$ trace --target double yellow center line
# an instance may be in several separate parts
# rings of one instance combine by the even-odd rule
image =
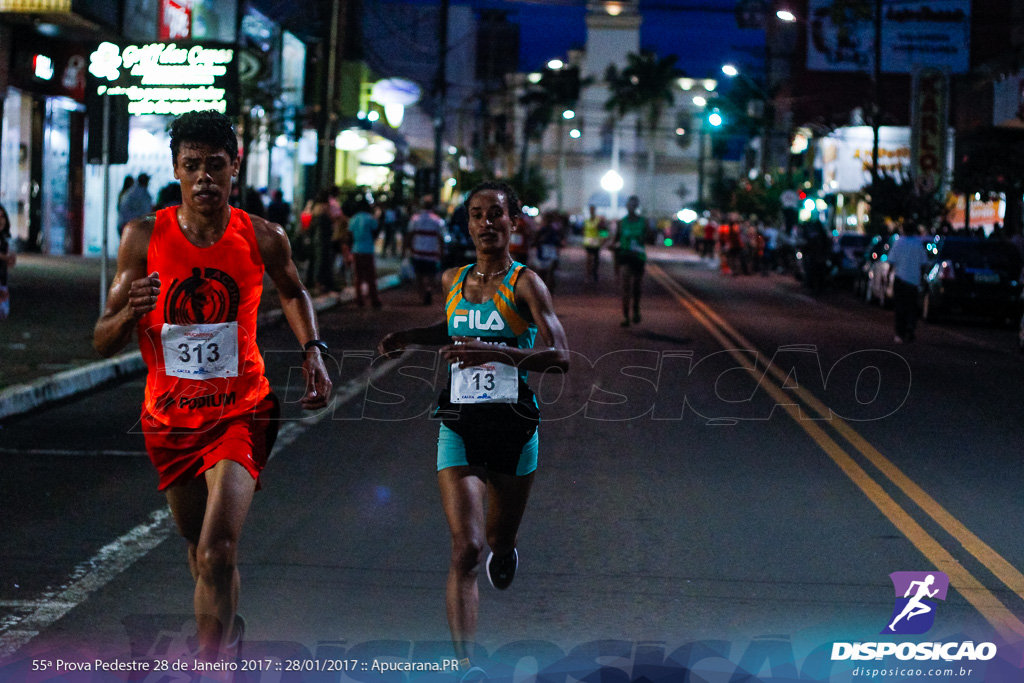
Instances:
[[[768,371],[779,383],[772,382],[744,351],[755,351],[755,358],[762,355],[755,346],[709,307],[671,278],[657,264],[649,264],[648,271],[749,373],[759,380],[759,384],[820,447],[867,497],[936,568],[949,576],[950,583],[996,630],[1005,641],[1015,643],[1024,638],[1024,623],[962,565],[868,474],[865,470],[821,425],[826,424],[908,497],[1011,590],[1024,600],[1024,575],[959,521],[875,448],[845,421],[835,415],[815,396],[803,388],[796,388],[788,393],[781,390],[788,376],[773,364]],[[793,403],[794,395],[820,419],[801,419],[800,406]]]

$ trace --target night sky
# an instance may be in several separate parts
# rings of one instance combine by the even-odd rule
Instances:
[[[714,77],[722,80],[721,65],[729,61],[753,74],[763,71],[764,29],[738,29],[735,13],[737,0],[640,0],[640,10],[644,19],[641,30],[641,45],[663,56],[677,54],[679,68],[692,77]],[[453,5],[466,5],[481,9],[499,9],[509,12],[509,19],[521,25],[520,69],[524,71],[538,70],[551,58],[564,57],[568,49],[584,47],[586,34],[584,21],[586,0],[451,0]],[[318,30],[322,7],[330,7],[329,0],[297,3],[293,0],[254,0],[254,4],[267,14],[301,33]],[[405,2],[438,6],[438,0],[362,0],[366,6],[396,2]]]
[[[653,50],[660,55],[676,54],[679,58],[678,65],[687,75],[698,77],[711,76],[721,79],[720,66],[729,61],[759,73],[763,57],[764,30],[738,28],[734,12],[736,0],[640,0],[640,10],[644,19],[641,29],[641,46]],[[552,58],[565,56],[567,50],[584,46],[586,34],[584,21],[586,0],[452,0],[452,4],[468,5],[483,9],[501,9],[509,12],[510,19],[521,25],[520,68],[525,71],[536,70]],[[437,5],[436,0],[405,0]],[[387,0],[364,0],[369,3]]]
[[[641,29],[641,47],[653,50],[660,55],[677,54],[679,67],[690,76],[699,77],[709,76],[721,78],[720,65],[730,61],[756,69],[762,60],[764,34],[762,30],[738,29],[734,12],[735,0],[640,0],[640,10],[644,20]],[[512,2],[505,0],[477,0],[469,3],[474,6],[499,8],[511,11],[510,17],[521,24],[521,67],[525,70],[536,70],[552,57],[561,56],[569,49],[583,46],[585,42],[585,0],[555,0],[547,2]]]

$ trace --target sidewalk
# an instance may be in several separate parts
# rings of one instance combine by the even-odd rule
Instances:
[[[111,359],[102,359],[92,347],[93,328],[99,315],[101,261],[97,258],[19,254],[17,265],[10,272],[11,316],[0,324],[0,420],[76,394],[123,375],[141,372],[145,367],[133,342],[129,350]],[[275,290],[267,278],[260,308],[259,324],[274,324],[282,319]],[[378,286],[382,289],[398,286],[398,259],[377,257]],[[352,287],[339,294],[328,294],[313,299],[318,312],[354,299]],[[113,276],[115,265],[111,260],[107,273],[108,281]]]

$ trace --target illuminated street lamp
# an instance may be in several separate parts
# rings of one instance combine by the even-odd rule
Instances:
[[[575,111],[571,110],[565,110],[562,115],[564,119],[569,120],[573,119],[576,116]]]
[[[775,14],[780,20],[791,23],[796,21],[796,16],[791,12],[787,10],[780,10]]]
[[[732,64],[724,64],[721,69],[723,73],[731,78],[737,76],[739,73],[738,69]]]
[[[552,59],[547,63],[547,67],[552,70],[558,70],[564,67],[564,63],[561,59]]]
[[[709,125],[716,128],[722,125],[723,119],[718,109],[714,109],[709,116],[701,118],[699,141],[698,168],[698,203],[703,206],[704,199],[705,177],[705,161],[708,144],[705,138],[708,136],[707,126]]]
[[[611,206],[611,218],[616,218],[618,210],[618,192],[624,187],[624,181],[621,175],[614,169],[610,169],[601,179],[601,187],[610,194]]]

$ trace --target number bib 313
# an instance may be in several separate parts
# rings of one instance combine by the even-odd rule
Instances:
[[[483,365],[463,368],[452,367],[451,402],[455,404],[490,403],[516,403],[518,399],[518,373],[515,367],[501,363],[488,363]]]
[[[238,324],[236,320],[228,323],[184,325],[163,324],[161,334],[165,371],[168,376],[196,380],[237,377],[239,366],[238,343]]]

